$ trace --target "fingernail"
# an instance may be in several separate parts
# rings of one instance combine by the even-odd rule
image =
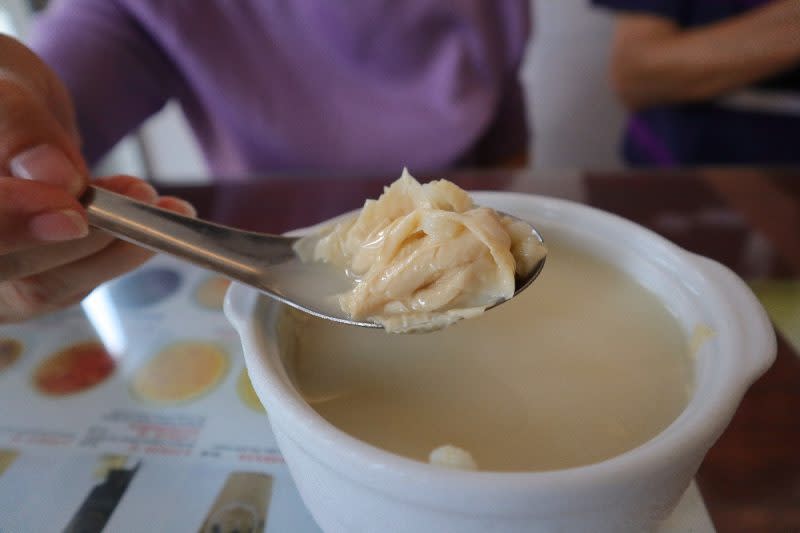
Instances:
[[[181,206],[181,209],[185,211],[188,216],[194,217],[198,214],[194,206],[188,202],[184,200],[175,198],[177,199],[172,200],[177,204]]]
[[[81,214],[72,210],[64,210],[44,213],[36,216],[29,221],[29,231],[36,238],[42,241],[63,241],[87,237],[89,230],[87,223]]]
[[[137,200],[147,203],[152,203],[156,201],[158,197],[157,191],[150,185],[144,182],[136,182],[127,188],[126,193],[131,197]]]
[[[80,174],[63,152],[50,145],[40,145],[16,155],[9,164],[12,175],[19,178],[33,180],[64,188],[73,195],[77,195],[81,191],[83,181]]]

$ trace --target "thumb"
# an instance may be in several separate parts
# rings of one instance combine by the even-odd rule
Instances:
[[[0,177],[0,258],[4,263],[8,260],[5,254],[14,251],[52,242],[68,240],[84,237],[89,232],[85,212],[78,200],[61,189],[37,183],[26,183],[19,179]]]
[[[67,99],[56,99],[52,98],[54,85],[60,87],[60,83],[49,68],[22,44],[9,38],[0,38],[0,175],[11,176],[32,180],[59,187],[75,197],[86,187],[88,172],[81,156],[73,124],[64,124],[64,117],[72,117],[71,105]],[[53,109],[54,105],[60,107],[68,109]]]

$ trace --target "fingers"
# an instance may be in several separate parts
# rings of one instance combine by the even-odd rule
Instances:
[[[86,185],[88,172],[80,154],[77,140],[72,132],[64,128],[51,109],[47,108],[42,98],[38,97],[19,82],[0,76],[0,175],[10,176],[38,181],[63,188],[74,196],[78,196]]]
[[[0,287],[0,309],[6,307],[15,310],[11,320],[19,320],[32,317],[79,302],[98,285],[141,265],[152,256],[151,252],[123,241],[115,240],[96,254],[24,279],[6,283],[6,287]]]
[[[93,184],[97,186],[119,194],[125,195],[142,202],[150,204],[155,203],[159,197],[157,191],[149,184],[141,179],[130,176],[122,175],[99,178],[94,180]]]
[[[2,256],[2,262],[0,262],[0,282],[17,279],[27,276],[32,276],[96,253],[111,244],[113,237],[99,230],[91,229],[87,237],[68,242],[52,244],[45,246],[21,250]]]
[[[166,209],[188,216],[196,217],[196,211],[192,205],[183,199],[171,196],[159,197],[154,189],[147,183],[138,178],[125,175],[118,175],[109,177],[95,179],[93,183],[98,186],[120,194],[123,194],[148,203],[153,203],[157,206]],[[145,196],[152,195],[152,198],[143,199],[140,195]]]
[[[86,183],[87,169],[80,154],[73,110],[65,89],[51,70],[32,52],[19,42],[7,36],[0,35],[0,177],[0,235],[0,255],[39,244],[83,238],[89,233],[84,209],[75,199],[82,191]]]
[[[159,207],[176,212],[191,217],[195,217],[197,213],[194,207],[186,201],[175,197],[162,197],[155,203]]]
[[[3,147],[4,142],[10,145],[22,142],[3,132],[0,118],[0,161],[4,156],[3,151],[7,152],[7,165],[10,175],[19,178],[37,181],[61,188],[74,197],[79,197],[86,185],[86,177],[75,167],[62,150],[51,144],[38,144],[17,152],[14,147]]]
[[[0,175],[39,181],[60,187],[77,197],[86,185],[88,171],[81,155],[73,107],[66,90],[49,67],[21,43],[9,37],[0,35]]]
[[[16,321],[28,318],[59,308],[76,303],[88,294],[94,287],[142,264],[151,257],[152,253],[129,243],[112,239],[111,242],[94,253],[40,272],[35,275],[11,282],[0,283],[0,321]],[[194,210],[189,204],[182,200],[170,197],[156,199],[153,203],[160,207],[173,210],[182,214],[193,216]],[[120,193],[135,189],[137,180],[125,177],[103,180],[103,185]],[[92,246],[88,243],[83,246]]]
[[[31,183],[15,178],[0,178],[0,255],[39,244],[80,238],[88,235],[88,225],[83,208],[77,200],[64,190],[38,183]]]
[[[23,249],[3,256],[0,265],[0,281],[35,275],[53,268],[74,262],[84,257],[95,254],[110,244],[114,240],[112,236],[99,230],[91,229],[87,237],[68,242],[58,243],[32,248]],[[98,184],[110,190],[146,203],[155,203],[158,199],[157,192],[148,184],[136,178],[125,176],[100,179]]]
[[[85,213],[81,204],[67,192],[57,188],[34,182],[28,182],[15,178],[0,178],[0,255],[46,243],[78,239],[88,236],[88,226]],[[139,179],[127,176],[117,176],[98,180],[98,185],[147,203],[155,202],[158,197],[156,191],[148,184]]]

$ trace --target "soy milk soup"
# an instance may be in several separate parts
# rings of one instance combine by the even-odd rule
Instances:
[[[658,434],[678,416],[688,402],[692,379],[688,342],[682,329],[656,297],[619,270],[558,240],[549,243],[548,264],[538,281],[513,300],[485,315],[425,335],[391,335],[384,332],[340,325],[295,312],[286,312],[278,327],[289,373],[298,389],[317,412],[336,427],[361,440],[394,453],[427,462],[432,451],[448,444],[469,452],[481,471],[531,471],[567,468],[604,460],[640,445]]]

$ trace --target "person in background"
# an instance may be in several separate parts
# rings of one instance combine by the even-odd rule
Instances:
[[[518,71],[530,30],[527,0],[441,2],[436,0],[332,2],[328,0],[261,1],[257,0],[66,0],[53,2],[34,27],[30,46],[55,70],[74,100],[86,158],[90,164],[172,99],[177,100],[199,142],[212,174],[224,178],[305,173],[396,176],[404,165],[423,173],[461,166],[494,165],[519,157],[528,147],[524,107]]]
[[[88,230],[85,211],[77,200],[89,181],[89,170],[114,144],[173,99],[178,100],[201,146],[211,172],[222,179],[270,174],[307,173],[396,176],[405,164],[422,172],[465,166],[499,165],[523,160],[528,142],[522,91],[517,74],[529,33],[528,1],[518,0],[440,2],[435,0],[332,2],[325,0],[278,2],[211,0],[55,0],[35,25],[29,48],[0,34],[0,323],[22,320],[78,301],[97,284],[141,264],[149,255],[140,249]],[[100,185],[161,206],[191,214],[191,206],[175,198],[159,198],[154,189],[138,179],[117,176],[99,181]]]
[[[594,4],[619,11],[612,53],[612,78],[617,95],[632,113],[624,140],[624,154],[630,164],[642,166],[745,165],[786,165],[800,163],[800,3],[795,0],[592,0]]]

